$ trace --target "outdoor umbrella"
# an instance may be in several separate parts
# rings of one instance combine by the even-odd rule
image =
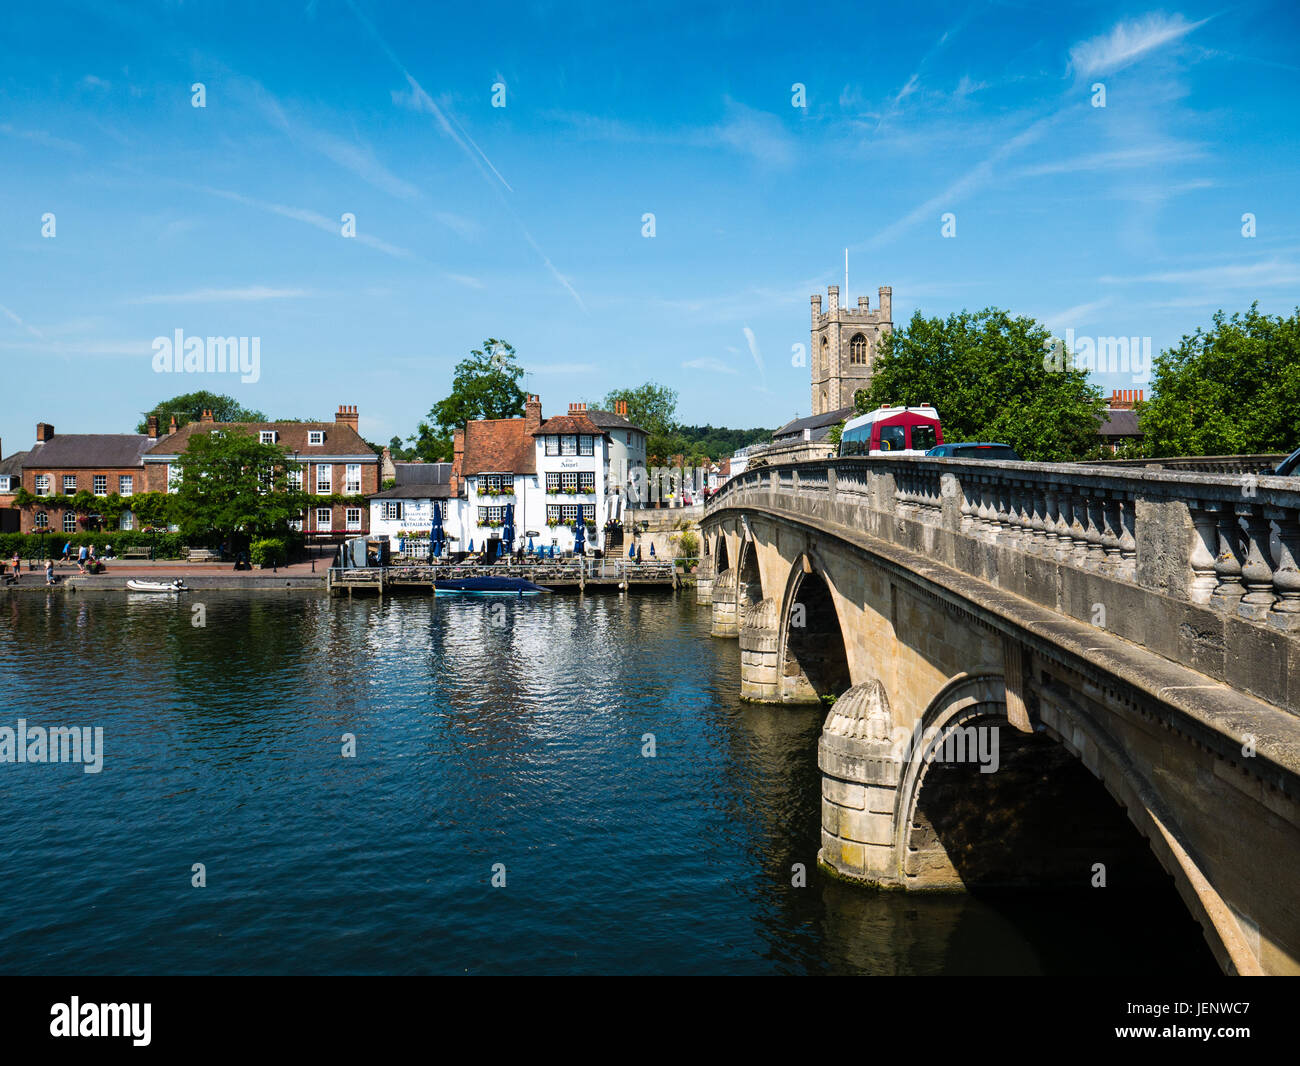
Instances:
[[[574,529],[574,548],[575,554],[581,555],[585,555],[585,534],[583,521],[580,517],[576,523]]]
[[[469,541],[467,551],[471,553],[474,551],[474,544],[472,536]]]
[[[635,550],[634,545],[630,543],[628,551],[628,558],[632,560],[635,556]]]
[[[527,543],[527,549],[529,553],[533,553],[535,549],[534,550],[534,545],[533,538],[530,536]]]
[[[650,549],[650,555],[653,559],[656,555],[655,547],[653,542],[651,542]]]
[[[433,517],[430,538],[430,553],[433,558],[440,557],[443,549],[444,531],[440,504],[435,500],[433,507]]]
[[[514,504],[507,504],[506,508],[502,534],[502,538],[507,552],[512,551],[516,537],[514,521]]]

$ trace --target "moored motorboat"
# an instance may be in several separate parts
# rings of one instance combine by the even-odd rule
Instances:
[[[127,580],[127,590],[140,592],[167,593],[189,591],[182,579],[178,578],[169,583],[131,579]]]
[[[552,591],[522,578],[506,576],[485,576],[434,580],[434,589],[437,594],[460,594],[535,595]]]

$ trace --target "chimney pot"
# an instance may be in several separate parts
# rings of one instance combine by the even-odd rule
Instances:
[[[174,414],[170,418],[169,432],[174,434],[177,430],[177,420]]]

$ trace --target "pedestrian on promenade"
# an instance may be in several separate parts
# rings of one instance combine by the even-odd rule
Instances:
[[[20,576],[21,568],[21,560],[19,551],[16,548],[12,557],[12,563],[15,581]]]
[[[88,555],[87,546],[83,544],[78,551],[78,560],[77,564],[80,573],[84,574]]]
[[[47,587],[55,584],[54,577],[54,559],[51,557],[47,559],[45,566],[45,574]]]
[[[65,543],[60,561],[66,562],[70,561],[71,551],[70,540]]]

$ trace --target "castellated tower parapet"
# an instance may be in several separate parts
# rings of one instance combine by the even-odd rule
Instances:
[[[869,386],[873,367],[880,340],[892,330],[892,287],[878,288],[878,308],[872,311],[869,296],[858,296],[856,309],[840,305],[840,288],[833,285],[828,287],[827,309],[823,313],[821,296],[815,293],[811,298],[811,346],[810,357],[813,415],[828,413],[852,406],[856,390]]]

